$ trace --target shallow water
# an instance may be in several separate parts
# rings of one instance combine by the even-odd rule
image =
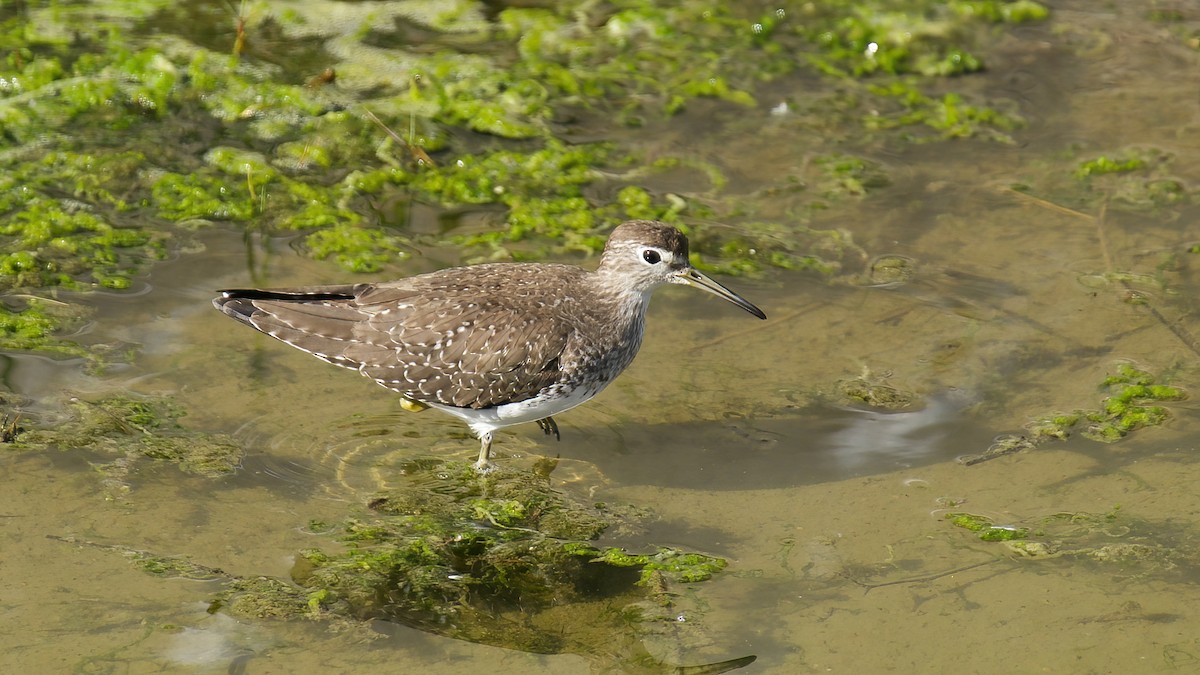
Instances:
[[[1099,405],[1099,385],[1119,360],[1130,360],[1194,393],[1200,256],[1185,250],[1199,239],[1194,202],[1153,209],[1122,209],[1119,194],[1081,195],[1071,178],[1054,181],[1083,157],[1148,146],[1171,154],[1170,172],[1192,190],[1200,181],[1200,103],[1192,85],[1200,56],[1169,25],[1146,20],[1146,3],[1100,9],[1086,2],[1060,2],[1050,22],[1013,30],[993,47],[987,73],[962,80],[964,90],[1013,99],[1028,122],[1012,146],[975,142],[855,147],[887,168],[891,185],[816,216],[812,226],[847,229],[863,251],[836,284],[785,271],[727,282],[768,312],[766,323],[687,289],[665,289],[653,302],[645,346],[629,372],[592,402],[559,418],[563,439],[556,443],[529,424],[499,434],[499,461],[523,468],[542,455],[559,456],[555,487],[596,501],[635,504],[649,512],[633,529],[604,535],[616,545],[667,544],[726,556],[729,570],[685,591],[700,631],[693,636],[639,635],[650,652],[690,664],[755,653],[759,660],[741,672],[1190,672],[1200,664],[1197,611],[1200,418],[1193,400],[1169,404],[1170,420],[1109,445],[1077,437],[968,466],[956,459],[982,453],[1002,434],[1018,434],[1033,416]],[[189,476],[168,465],[144,464],[128,478],[128,495],[106,501],[89,450],[0,455],[0,568],[8,582],[0,600],[0,664],[9,672],[221,671],[254,673],[371,670],[386,672],[574,672],[621,667],[624,644],[606,645],[585,626],[564,624],[585,654],[536,655],[459,641],[384,622],[338,632],[316,622],[240,621],[206,612],[215,582],[147,577],[111,550],[64,541],[63,537],[176,555],[238,575],[288,577],[296,551],[314,545],[307,522],[342,519],[375,491],[403,480],[396,471],[405,460],[433,455],[469,459],[478,449],[458,421],[432,413],[412,416],[381,388],[229,322],[208,304],[214,289],[251,283],[316,284],[345,280],[334,267],[296,256],[287,239],[246,241],[239,230],[215,229],[195,234],[199,249],[153,268],[143,292],[97,296],[89,340],[141,345],[137,361],[99,376],[83,375],[79,364],[23,355],[4,356],[4,386],[32,399],[121,389],[177,396],[192,428],[231,433],[250,449],[240,472],[226,479]],[[686,148],[735,176],[728,189],[749,193],[849,141],[825,134],[801,112],[786,117],[714,105],[644,129],[644,141]],[[1029,559],[944,521],[951,510],[1034,527],[1058,513],[1096,514],[1107,526],[1049,533],[1062,550]],[[841,384],[859,377],[912,395],[917,403],[893,412],[846,404]],[[913,260],[914,276],[903,283],[878,285],[851,274],[887,254]],[[442,250],[393,265],[389,274],[412,274],[454,263]],[[806,81],[797,76],[769,85],[803,112]],[[1200,2],[1175,3],[1193,31],[1200,25]],[[1007,188],[1016,182],[1044,186],[1036,200]],[[773,198],[781,215],[793,206],[786,195]]]

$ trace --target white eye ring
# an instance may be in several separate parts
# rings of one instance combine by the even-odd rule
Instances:
[[[661,254],[656,250],[648,248],[642,251],[642,259],[648,264],[655,265],[661,262],[662,258]]]

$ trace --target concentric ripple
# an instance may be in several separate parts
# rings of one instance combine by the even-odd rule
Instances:
[[[292,493],[306,493],[340,501],[362,501],[377,493],[401,487],[417,487],[438,491],[435,474],[424,470],[433,462],[452,460],[472,463],[477,456],[480,442],[455,420],[397,410],[375,414],[355,414],[328,424],[312,419],[280,419],[278,415],[265,416],[247,423],[234,434],[249,449],[244,472]],[[493,459],[501,468],[552,472],[556,483],[592,492],[606,482],[592,463],[558,457],[556,445],[540,439],[535,432],[519,429],[498,434],[493,447]]]

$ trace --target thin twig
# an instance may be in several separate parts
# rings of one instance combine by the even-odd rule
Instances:
[[[1073,216],[1086,219],[1093,219],[1094,217],[1090,215],[1023,192],[1018,191],[1011,188],[1004,188],[1003,191],[1022,199],[1033,203],[1046,209]]]
[[[925,582],[934,580],[994,563],[1002,558],[994,558],[988,560],[952,569],[945,571],[874,584],[866,583],[852,577],[846,576],[847,579],[856,584],[865,588],[867,592],[874,589],[896,585]]]
[[[1005,188],[1004,191],[1034,204],[1053,211],[1077,217],[1091,219],[1095,225],[1098,243],[1104,263],[1106,276],[1115,276],[1115,266],[1105,230],[1108,202],[1107,198],[1101,203],[1099,216],[1092,216],[1010,188]],[[1200,357],[1200,341],[1185,327],[1177,322],[1170,321],[1162,312],[1152,305],[1148,303],[1144,305],[1153,318],[1170,331],[1185,346],[1195,354]],[[1126,294],[1138,292],[1124,279],[1116,279],[1118,284]]]
[[[1115,271],[1105,232],[1104,224],[1106,220],[1108,199],[1107,201],[1107,196],[1100,206],[1100,214],[1094,219],[1097,230],[1097,236],[1105,266],[1105,272],[1110,275]]]
[[[405,139],[398,134],[381,121],[373,112],[364,106],[363,109],[366,117],[381,128],[395,141],[407,150],[417,164],[424,164],[432,168],[436,168],[436,164],[422,148]]]

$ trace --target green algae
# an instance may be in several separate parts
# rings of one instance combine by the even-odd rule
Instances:
[[[135,564],[142,571],[155,576],[207,580],[219,578],[222,573],[218,570],[198,564],[186,559],[158,556],[140,551],[130,551],[127,555]]]
[[[945,519],[956,526],[976,533],[981,541],[1012,541],[1026,538],[1031,532],[1028,528],[1003,525],[995,525],[991,519],[986,517],[963,512],[947,513]]]
[[[1091,439],[1109,443],[1118,441],[1137,429],[1162,424],[1169,416],[1167,409],[1157,403],[1184,400],[1187,394],[1180,388],[1158,382],[1160,378],[1127,362],[1116,365],[1116,373],[1105,378],[1101,386],[1107,395],[1102,400],[1099,408],[1036,418],[1031,427],[1038,435],[1054,438],[1066,438],[1075,429],[1082,426],[1081,433]]]
[[[650,104],[666,115],[678,114],[695,98],[716,98],[742,105],[754,105],[754,98],[744,84],[792,70],[794,64],[777,44],[766,48],[763,32],[755,33],[749,21],[728,7],[687,1],[666,7],[643,0],[625,0],[608,9],[582,7],[555,10],[511,8],[502,11],[498,18],[506,37],[516,42],[520,58],[518,73],[538,82],[547,82],[564,101],[586,107],[604,105],[605,99],[621,104],[620,114],[627,124],[638,124]],[[595,28],[574,13],[580,9],[595,16],[600,28]]]
[[[378,619],[393,621],[451,637],[541,653],[569,651],[612,658],[612,642],[636,641],[656,624],[678,621],[677,595],[671,584],[702,582],[726,567],[724,559],[662,546],[649,553],[634,553],[612,546],[599,547],[590,542],[614,523],[616,509],[595,507],[553,489],[544,473],[499,470],[481,478],[468,463],[416,460],[403,468],[406,484],[370,498],[364,512],[339,524],[309,524],[328,544],[299,551],[288,581],[267,577],[231,578],[212,603],[211,609],[249,618],[317,619],[338,624]],[[647,657],[634,647],[638,661]]]
[[[257,201],[254,195],[246,190],[244,184],[238,185],[233,179],[208,176],[163,172],[150,188],[153,201],[158,207],[158,215],[164,218],[180,221],[198,219],[236,220],[247,221],[254,215]]]
[[[234,578],[229,580],[219,597],[210,602],[209,612],[225,611],[235,616],[250,619],[292,619],[310,615],[309,596],[294,585],[277,578],[260,576],[247,578]]]
[[[1072,148],[1064,159],[1073,160],[1073,167],[1066,173],[1058,162],[1046,167],[1047,175],[1041,179],[1012,186],[1015,191],[1033,194],[1054,204],[1077,209],[1114,209],[1136,212],[1155,211],[1192,204],[1195,200],[1195,191],[1188,188],[1186,181],[1176,173],[1174,153],[1151,147],[1137,147],[1081,157],[1080,149]]]
[[[1136,578],[1174,574],[1194,581],[1194,574],[1200,562],[1200,552],[1194,544],[1194,533],[1170,520],[1155,520],[1131,516],[1117,505],[1105,513],[1065,511],[1030,519],[1024,526],[1013,526],[990,538],[983,536],[996,530],[989,518],[965,513],[948,514],[946,520],[957,526],[978,533],[983,541],[999,542],[1003,551],[1018,559],[1096,565],[1107,573]]]
[[[68,536],[61,536],[50,534],[48,538],[76,546],[85,546],[118,553],[140,570],[153,576],[199,580],[209,580],[222,579],[228,576],[223,570],[203,565],[181,557],[164,556],[122,545],[99,543]]]
[[[917,269],[916,261],[906,256],[890,254],[875,257],[869,263],[865,272],[859,282],[868,286],[891,288],[907,283],[916,275]]]
[[[12,351],[34,351],[57,356],[99,358],[94,351],[76,343],[59,337],[63,333],[69,332],[78,326],[86,312],[76,305],[30,296],[25,296],[20,303],[13,304],[11,296],[8,303],[0,305],[0,349]]]
[[[1073,174],[1090,194],[1101,195],[1114,206],[1132,210],[1150,210],[1192,201],[1193,196],[1181,179],[1172,174],[1171,167],[1174,157],[1169,153],[1151,148],[1131,150],[1114,156],[1103,155],[1081,162]]]
[[[715,227],[684,228],[691,241],[700,243],[699,248],[718,251],[719,255],[711,259],[693,253],[691,263],[703,271],[733,276],[759,273],[772,267],[777,268],[808,271],[826,278],[832,277],[843,269],[845,261],[859,259],[865,255],[849,231],[841,229],[822,229],[773,221],[745,221],[737,230]]]
[[[138,152],[103,156],[58,151],[45,153],[38,160],[22,165],[0,179],[0,272],[0,289],[59,287],[77,291],[98,287],[114,289],[128,288],[134,276],[144,271],[150,263],[165,256],[163,235],[134,226],[114,225],[120,212],[130,209],[127,203],[111,191],[120,189],[113,180],[115,173],[127,170],[142,158]],[[70,190],[71,198],[51,197],[65,190]]]
[[[600,583],[601,577],[627,578],[629,583],[659,575],[684,583],[705,580],[725,566],[723,559],[665,548],[646,554],[629,553],[613,547],[598,548],[588,542],[609,527],[611,512],[573,501],[550,488],[547,477],[534,473],[499,471],[481,480],[471,475],[470,466],[439,463],[408,468],[405,475],[414,476],[419,486],[385,492],[369,502],[374,516],[349,520],[342,526],[339,539],[348,549],[337,556],[316,550],[305,551],[293,579],[310,593],[320,592],[322,606],[345,602],[357,617],[385,617],[405,621],[441,621],[471,604],[493,606],[519,601],[524,611],[536,611],[564,601],[584,601],[580,588]]]
[[[1105,443],[1116,443],[1138,429],[1162,425],[1170,416],[1168,409],[1159,403],[1184,400],[1188,394],[1181,388],[1161,382],[1164,377],[1142,369],[1129,362],[1120,362],[1115,365],[1115,373],[1105,377],[1099,387],[1104,394],[1097,408],[1051,413],[1036,416],[1025,425],[1026,435],[1004,435],[983,453],[963,458],[965,464],[972,465],[1011,453],[1030,450],[1050,440],[1065,440],[1077,433],[1089,439]]]
[[[915,393],[887,384],[886,377],[880,377],[866,371],[858,377],[840,380],[837,384],[837,389],[843,403],[859,404],[882,410],[896,411],[914,408],[921,404],[921,397]]]
[[[67,146],[70,140],[61,130],[96,125],[120,132],[141,117],[157,115],[174,83],[173,67],[157,54],[114,49],[105,59],[84,53],[74,58],[67,39],[40,37],[27,25],[20,45],[13,45],[0,75],[6,86],[0,98],[0,116],[6,133],[0,147],[0,255],[0,289],[62,288],[73,290],[130,288],[135,277],[166,255],[165,234],[130,223],[126,214],[137,207],[126,181],[146,160],[137,150],[107,148],[81,151]],[[57,319],[66,314],[80,315],[87,311],[75,307],[48,317],[44,307],[31,306],[17,312],[5,310],[5,345],[10,348],[99,357],[95,350],[53,339],[67,327]]]
[[[1158,377],[1127,363],[1118,364],[1116,373],[1104,379],[1103,387],[1110,393],[1103,401],[1100,411],[1088,411],[1084,416],[1089,423],[1083,434],[1087,437],[1105,442],[1117,441],[1136,429],[1161,424],[1168,416],[1168,409],[1155,403],[1181,400],[1187,397],[1182,389],[1174,386],[1158,383]]]
[[[1146,160],[1138,157],[1119,158],[1115,159],[1103,155],[1093,159],[1084,161],[1079,164],[1075,171],[1075,177],[1082,179],[1107,174],[1129,172],[1145,168],[1147,164]]]
[[[880,110],[863,118],[864,127],[872,131],[903,130],[905,138],[916,143],[958,138],[980,138],[1010,144],[1014,142],[1010,133],[1025,124],[1019,115],[984,106],[970,104],[959,94],[952,92],[937,96],[924,94],[912,81],[897,80],[885,85],[870,85],[868,90],[884,103]]]
[[[95,454],[99,459],[93,465],[101,476],[109,497],[116,498],[128,492],[129,488],[125,480],[134,470],[138,461],[145,459],[165,461],[176,465],[184,472],[209,477],[228,475],[239,466],[243,453],[241,446],[225,435],[205,433],[187,429],[178,422],[185,412],[168,398],[115,394],[94,401],[72,398],[62,413],[33,416],[33,423],[3,446],[8,449],[30,451],[67,450],[83,449]]]
[[[879,163],[863,157],[839,153],[815,157],[812,163],[820,169],[820,175],[814,187],[822,199],[836,200],[848,197],[861,197],[874,190],[887,186],[890,182],[887,173]]]
[[[304,239],[304,243],[311,256],[318,260],[332,259],[346,270],[362,273],[376,272],[383,268],[388,262],[405,258],[407,254],[400,249],[404,242],[402,237],[380,230],[361,227],[349,222],[343,221],[313,232]],[[312,213],[305,213],[304,218],[312,225],[320,218]]]
[[[490,24],[473,2],[434,10],[403,2],[376,9],[338,6],[349,20],[329,22],[330,3],[308,3],[239,24],[235,42],[254,45],[254,32],[277,28],[294,40],[335,42],[364,60],[336,63],[347,88],[304,86],[284,81],[291,72],[234,47],[235,59],[195,40],[195,17],[165,3],[147,3],[105,19],[103,6],[90,13],[31,13],[2,23],[11,50],[1,74],[0,115],[15,151],[3,160],[37,196],[31,222],[53,210],[69,235],[83,231],[100,232],[72,245],[76,269],[60,270],[51,250],[13,244],[7,268],[23,286],[87,282],[122,289],[170,244],[170,229],[141,217],[118,225],[111,214],[130,211],[170,222],[228,221],[261,228],[307,230],[305,251],[354,272],[377,272],[407,248],[409,237],[364,214],[370,195],[401,190],[410,198],[446,209],[492,206],[503,208],[505,226],[492,232],[450,238],[494,258],[599,250],[605,229],[627,217],[676,220],[689,203],[675,196],[654,194],[637,185],[618,186],[610,200],[597,203],[595,189],[615,160],[610,144],[564,144],[555,121],[578,111],[638,123],[650,114],[677,115],[701,98],[755,106],[757,86],[797,70],[796,51],[808,52],[825,70],[879,76],[962,74],[981,67],[967,45],[979,41],[983,27],[1043,18],[1046,10],[1035,3],[958,2],[899,8],[893,3],[830,2],[765,12],[688,1],[668,8],[643,0],[626,0],[607,7],[503,8]],[[1001,138],[1019,123],[1015,117],[965,103],[958,94],[924,95],[913,80],[871,83],[862,93],[901,105],[863,121],[880,132],[923,126],[942,138],[978,136]],[[829,269],[818,254],[767,249],[759,242],[701,242],[696,248],[729,272],[750,273],[769,267]],[[407,131],[409,147],[443,154],[433,171],[378,167],[382,140],[351,106],[367,90],[384,117]],[[366,70],[379,50],[366,44],[386,40],[400,18],[433,30],[434,50],[386,50],[396,65]],[[123,35],[160,9],[155,22],[181,31],[131,50]],[[202,147],[202,162],[161,140],[178,137],[178,128],[220,138]],[[862,192],[872,187],[859,165],[834,164],[840,191]],[[135,147],[117,151],[80,130],[96,126],[127,131]],[[49,154],[81,156],[56,167],[27,161],[49,144]],[[66,183],[84,208],[74,210],[48,189]],[[501,143],[463,142],[461,130],[492,137]],[[477,46],[501,38],[491,53],[477,53]],[[146,161],[151,149],[166,161],[161,167]],[[528,239],[537,246],[511,247]],[[722,216],[701,210],[691,216]]]
[[[1042,4],[1025,0],[1015,2],[993,1],[965,1],[900,3],[892,1],[855,2],[839,1],[812,3],[805,7],[804,22],[800,29],[821,51],[808,56],[821,71],[837,75],[860,77],[874,74],[942,76],[964,75],[984,69],[984,61],[970,50],[978,32],[989,25],[1021,23],[1046,19],[1050,11]]]
[[[623,549],[610,547],[598,551],[592,547],[583,545],[570,548],[571,554],[587,557],[591,563],[602,563],[618,567],[636,568],[640,570],[639,584],[646,585],[653,584],[665,577],[687,583],[704,581],[726,568],[727,564],[723,559],[696,553],[690,553],[664,547],[651,554],[632,554]]]

